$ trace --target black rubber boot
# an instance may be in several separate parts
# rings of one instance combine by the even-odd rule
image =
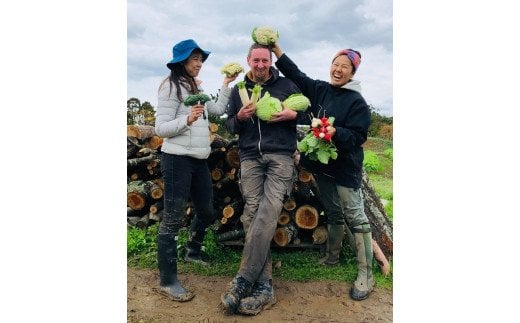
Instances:
[[[345,235],[345,226],[336,224],[328,224],[327,227],[328,231],[327,248],[327,252],[325,256],[318,261],[325,265],[331,266],[335,265],[339,263],[339,259],[342,246],[342,242]]]
[[[359,301],[368,298],[374,287],[374,282],[372,270],[373,255],[372,242],[372,236],[370,226],[368,223],[354,227],[352,230],[356,241],[357,253],[358,275],[356,281],[350,291],[350,297],[355,300]]]
[[[203,229],[198,231],[190,231],[187,244],[186,250],[186,254],[184,260],[187,262],[200,264],[204,266],[209,266],[208,262],[202,259],[201,252],[202,244],[204,239],[205,233]]]
[[[221,302],[223,307],[227,314],[232,314],[236,313],[241,299],[249,295],[253,284],[240,276],[236,276],[231,283],[229,291],[221,295]]]
[[[238,308],[238,312],[242,314],[253,315],[257,315],[261,311],[270,307],[276,303],[276,300],[274,295],[274,291],[271,280],[266,281],[259,281],[255,282],[252,288],[251,296],[242,299]]]
[[[170,233],[159,233],[158,238],[158,264],[160,276],[160,287],[155,291],[175,301],[183,302],[191,300],[194,296],[192,292],[182,287],[177,277],[177,245],[175,235]]]

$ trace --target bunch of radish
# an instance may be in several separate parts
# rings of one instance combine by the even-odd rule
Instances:
[[[333,127],[334,117],[324,117],[320,118],[313,118],[311,122],[311,130],[313,131],[314,137],[322,139],[330,142],[331,140],[331,136],[330,132],[331,132]]]

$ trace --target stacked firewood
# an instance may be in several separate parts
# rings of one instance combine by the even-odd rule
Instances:
[[[160,220],[163,203],[162,199],[164,186],[160,174],[160,147],[162,139],[157,137],[152,126],[128,126],[127,150],[128,166],[127,222],[131,226],[143,227]],[[208,162],[213,184],[214,206],[216,221],[212,227],[220,243],[227,245],[242,245],[245,234],[240,219],[245,203],[242,197],[240,181],[240,163],[237,140],[225,138],[217,134],[218,126],[211,123],[211,151]],[[278,225],[273,240],[273,246],[285,248],[293,247],[304,248],[323,248],[327,240],[326,215],[319,197],[319,192],[313,175],[297,166],[298,173],[293,185],[291,194],[286,198],[278,220]],[[387,259],[392,257],[393,249],[392,226],[385,214],[384,208],[364,173],[362,187],[365,203],[365,211],[371,223],[374,240],[374,250],[381,253]],[[184,223],[188,226],[196,211],[188,204]]]
[[[160,168],[160,147],[162,144],[162,138],[158,137],[153,126],[145,125],[127,125],[127,222],[129,226],[136,226],[142,228],[146,227],[152,223],[160,220],[163,207],[163,198],[164,184],[161,177]]]

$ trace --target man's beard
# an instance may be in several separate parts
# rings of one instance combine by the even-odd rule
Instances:
[[[263,83],[269,78],[269,74],[268,71],[264,71],[260,76],[257,72],[257,74],[254,74],[255,80],[258,83]]]

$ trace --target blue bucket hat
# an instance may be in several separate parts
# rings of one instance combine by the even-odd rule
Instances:
[[[198,49],[202,51],[202,61],[204,62],[208,57],[210,53],[209,51],[206,51],[199,47],[195,41],[191,39],[187,39],[180,42],[173,46],[172,50],[173,58],[170,62],[167,63],[167,67],[171,69],[173,68],[172,64],[183,61],[188,58],[194,49]]]

